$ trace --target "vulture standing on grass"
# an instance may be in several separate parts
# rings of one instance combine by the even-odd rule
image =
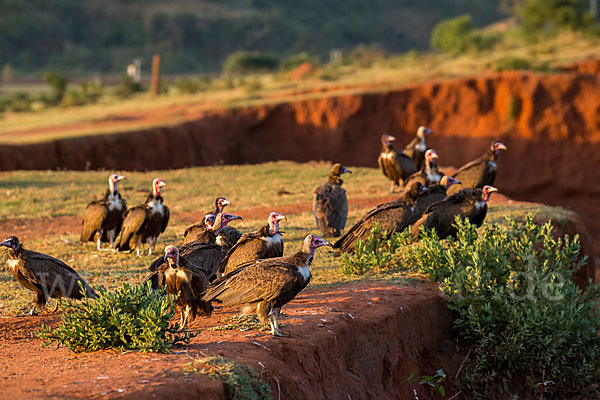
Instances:
[[[240,238],[242,234],[235,227],[225,226],[221,233],[217,236],[217,243],[227,250],[233,246]],[[184,244],[195,241],[204,234],[206,227],[206,218],[201,222],[193,225],[187,228],[184,233]],[[223,212],[223,211],[226,206],[231,204],[225,197],[218,197],[215,201],[215,210],[207,214],[215,216]]]
[[[212,230],[214,225],[216,216],[213,214],[206,214],[201,222],[188,227],[184,233],[184,239],[183,244],[195,242],[202,242],[207,243],[211,241],[211,240],[215,242],[216,238]]]
[[[311,278],[310,267],[316,249],[322,246],[331,244],[315,235],[309,234],[304,241],[302,250],[290,256],[266,259],[249,262],[211,283],[202,299],[206,302],[216,300],[222,302],[223,306],[243,305],[244,314],[256,313],[260,321],[264,323],[269,320],[271,327],[271,333],[275,336],[289,336],[280,331],[277,322],[281,307],[296,297],[299,292],[306,287]]]
[[[434,132],[430,129],[423,126],[418,128],[415,138],[405,147],[404,152],[406,155],[413,159],[415,163],[417,169],[421,169],[425,159],[425,153],[429,148],[426,143],[426,136]]]
[[[397,232],[401,232],[419,219],[425,210],[432,204],[445,198],[447,189],[452,185],[458,182],[453,178],[448,176],[444,176],[439,184],[426,187],[419,182],[415,182],[410,186],[409,190],[404,192],[399,198],[391,202],[382,204],[371,210],[354,224],[333,246],[337,250],[337,254],[353,251],[358,240],[366,241],[370,234],[372,229],[378,224],[383,231],[389,236]]]
[[[148,253],[151,254],[160,234],[165,231],[169,221],[170,212],[168,207],[163,204],[163,200],[161,192],[166,183],[161,179],[157,178],[153,180],[152,191],[146,199],[145,203],[131,208],[126,212],[123,224],[120,241],[117,247],[120,251],[124,251],[136,249],[137,254],[139,257],[142,243],[147,243],[149,247]]]
[[[507,148],[500,140],[494,140],[485,154],[461,167],[453,176],[462,182],[462,185],[457,185],[450,190],[448,194],[453,194],[465,188],[482,188],[487,185],[493,185],[497,172],[497,163],[498,155],[500,150],[507,150]]]
[[[156,276],[156,286],[159,288],[165,288],[166,293],[179,296],[176,301],[176,305],[180,310],[181,317],[180,322],[180,330],[184,329],[189,321],[193,321],[200,310],[201,315],[210,316],[212,309],[210,303],[201,300],[202,295],[206,290],[208,286],[208,280],[204,271],[192,263],[185,257],[181,257],[178,249],[175,245],[170,245],[165,247],[164,251],[163,262],[158,266],[154,275]],[[147,280],[152,280],[152,275]]]
[[[393,182],[390,190],[393,194],[395,186],[401,186],[406,178],[407,178],[418,170],[413,159],[401,151],[396,150],[393,146],[392,142],[396,140],[394,136],[387,134],[383,134],[381,138],[382,145],[382,149],[378,159],[378,163],[384,175]]]
[[[215,280],[217,270],[225,254],[225,249],[216,243],[216,237],[228,223],[236,219],[241,219],[241,217],[232,214],[222,213],[213,219],[213,223],[207,227],[206,234],[199,240],[183,244],[179,249],[180,258],[202,270],[209,281]],[[161,255],[150,265],[149,270],[153,272],[157,270],[159,266],[165,262],[164,257]],[[154,288],[158,288],[156,278],[151,277],[149,278],[152,282]]]
[[[438,156],[434,149],[428,149],[425,153],[425,161],[422,166],[421,170],[411,175],[405,182],[405,189],[410,188],[412,183],[416,182],[420,182],[423,186],[430,186],[434,184],[439,184],[442,178],[445,174],[439,171],[437,163]]]
[[[97,249],[101,250],[101,242],[109,242],[112,249],[115,239],[120,232],[124,216],[127,210],[127,206],[125,201],[121,196],[118,190],[117,183],[126,177],[116,174],[112,174],[109,178],[109,188],[103,198],[90,202],[86,208],[82,222],[82,229],[80,239],[82,243],[95,240],[97,243]]]
[[[443,239],[448,236],[456,236],[456,230],[454,226],[456,216],[469,219],[470,222],[478,227],[481,226],[487,213],[487,203],[492,193],[498,190],[494,187],[486,185],[482,188],[469,189],[465,189],[431,205],[425,212],[421,218],[413,225],[412,230],[413,237],[417,238],[421,227],[428,229],[435,229],[439,237]]]
[[[269,216],[267,224],[257,231],[243,234],[239,241],[227,252],[220,265],[218,271],[218,276],[226,274],[234,270],[238,266],[243,263],[260,259],[279,257],[283,256],[284,250],[284,246],[282,236],[279,227],[279,222],[288,218],[276,212],[271,212]]]
[[[29,311],[29,315],[34,315],[45,306],[49,298],[63,298],[81,299],[85,296],[81,292],[81,285],[87,297],[92,299],[97,298],[97,294],[80,276],[76,271],[61,261],[48,255],[25,249],[16,236],[12,236],[5,239],[0,245],[8,248],[6,255],[6,265],[8,269],[21,285],[35,293],[33,308]]]
[[[341,176],[344,173],[352,173],[340,163],[336,163],[331,170],[328,177],[328,181],[315,189],[313,201],[313,211],[316,223],[320,230],[325,235],[339,236],[345,227],[348,211],[348,203],[346,190],[341,187],[343,183]]]

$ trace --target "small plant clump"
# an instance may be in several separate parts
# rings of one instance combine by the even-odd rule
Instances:
[[[264,331],[268,331],[271,329],[269,324],[264,324],[259,321],[257,316],[253,314],[254,315],[237,315],[232,317],[225,320],[223,325],[219,325],[208,329],[216,332],[217,331],[232,330],[247,331],[251,330]],[[283,324],[279,324],[279,326],[284,326]]]
[[[421,385],[425,385],[433,395],[440,394],[441,396],[445,396],[445,389],[443,385],[446,378],[446,373],[441,369],[437,371],[435,375],[427,376],[417,376],[414,372],[410,374],[407,380],[411,385],[415,383]],[[417,391],[416,390],[413,385],[413,390]]]
[[[356,249],[356,255],[344,257],[344,266],[350,274],[364,273],[382,260],[397,268],[412,269],[426,274],[433,280],[440,282],[441,290],[449,296],[449,307],[454,315],[454,326],[466,355],[457,386],[471,398],[504,398],[516,395],[529,396],[539,392],[540,384],[544,386],[544,394],[550,398],[567,398],[590,395],[595,390],[600,371],[600,322],[596,310],[600,297],[600,286],[591,284],[584,292],[571,281],[572,274],[586,263],[586,257],[579,257],[580,246],[578,237],[553,238],[551,224],[537,225],[531,213],[521,223],[508,217],[506,224],[486,224],[479,230],[466,220],[456,219],[457,239],[440,240],[433,230],[422,232],[418,243],[404,233],[393,234],[403,246],[372,248],[378,243],[373,235]]]
[[[105,349],[113,349],[121,351],[136,350],[143,352],[156,352],[169,353],[172,345],[179,343],[188,343],[193,335],[178,332],[179,325],[170,323],[175,314],[173,298],[162,291],[153,290],[149,282],[145,285],[130,285],[126,283],[110,293],[104,289],[98,290],[100,296],[97,300],[84,299],[78,302],[63,302],[62,311],[63,323],[55,329],[43,325],[36,333],[44,342],[44,347],[56,342],[57,346],[63,345],[75,352],[87,352]]]
[[[265,400],[272,399],[271,388],[265,381],[261,380],[256,371],[249,366],[239,364],[234,361],[218,356],[211,356],[196,360],[186,365],[183,369],[188,373],[193,373],[198,372],[209,375],[222,381],[225,387],[229,399],[236,400]]]

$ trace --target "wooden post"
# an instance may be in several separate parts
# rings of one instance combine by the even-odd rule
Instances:
[[[158,95],[159,85],[159,79],[160,59],[160,55],[158,54],[154,54],[152,62],[152,66],[151,87],[151,93],[153,98],[157,96]]]

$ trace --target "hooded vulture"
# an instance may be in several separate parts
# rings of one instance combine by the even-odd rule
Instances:
[[[405,191],[415,182],[419,182],[425,186],[429,186],[440,183],[441,179],[445,174],[439,171],[437,163],[438,156],[434,149],[428,149],[425,153],[425,161],[420,171],[413,174],[405,181]]]
[[[443,239],[447,236],[456,236],[456,230],[454,226],[456,216],[463,218],[468,218],[470,222],[478,227],[481,226],[487,213],[487,203],[492,192],[497,192],[496,188],[487,185],[482,188],[469,189],[465,189],[431,205],[417,222],[412,226],[412,233],[413,237],[417,238],[421,227],[428,229],[435,229],[439,237]]]
[[[272,336],[287,336],[279,330],[277,322],[281,307],[296,297],[298,293],[306,287],[311,278],[310,267],[316,249],[329,243],[315,235],[309,234],[304,241],[302,250],[290,256],[273,258],[249,262],[211,283],[202,299],[207,302],[214,300],[221,301],[224,306],[230,306],[243,305],[244,313],[256,313],[260,321],[264,323],[269,319]]]
[[[80,238],[80,242],[97,241],[97,250],[101,250],[101,242],[109,242],[112,249],[115,239],[120,232],[124,216],[127,210],[127,206],[125,201],[121,196],[118,190],[118,182],[126,178],[118,174],[114,174],[109,177],[109,188],[103,198],[90,202],[86,208],[82,222],[82,228]]]
[[[395,186],[401,186],[403,181],[418,170],[413,159],[401,151],[396,150],[393,146],[392,142],[396,140],[395,137],[388,134],[383,134],[381,138],[382,148],[381,152],[378,158],[378,163],[384,175],[393,182],[390,190],[393,194]]]
[[[207,227],[206,235],[199,240],[183,244],[179,249],[179,254],[181,259],[185,259],[190,264],[194,265],[198,268],[203,271],[208,280],[211,281],[215,279],[217,270],[223,258],[225,251],[221,246],[216,243],[216,237],[220,232],[230,221],[242,218],[231,214],[221,213],[215,218],[213,224]],[[165,260],[162,255],[154,261],[149,268],[154,273]],[[149,278],[152,282],[154,288],[158,288],[156,278]]]
[[[223,211],[226,206],[231,204],[226,198],[220,197],[215,200],[215,210],[207,214],[202,222],[193,225],[187,228],[184,233],[184,244],[198,240],[203,235],[206,230],[206,216],[210,215],[215,216],[223,212]],[[230,249],[241,237],[241,232],[235,228],[226,225],[217,237],[217,243],[223,247],[226,250]],[[242,219],[240,216],[238,219]]]
[[[339,163],[336,163],[331,170],[328,177],[328,181],[315,189],[313,201],[313,211],[316,223],[320,230],[325,235],[339,236],[345,227],[348,211],[348,202],[346,194],[346,190],[342,188],[343,181],[340,174],[352,172]]]
[[[457,185],[450,190],[448,194],[453,194],[465,188],[482,188],[487,185],[491,186],[494,183],[497,171],[497,159],[500,150],[507,150],[507,148],[500,140],[494,140],[485,154],[461,167],[453,176],[462,182],[462,185]]]
[[[166,293],[179,296],[176,301],[176,305],[180,310],[181,317],[180,322],[180,330],[184,330],[189,320],[193,321],[199,310],[202,315],[210,316],[212,309],[210,303],[201,300],[201,296],[206,290],[208,286],[208,280],[204,270],[185,256],[181,256],[177,247],[173,245],[165,246],[164,254],[161,258],[163,262],[156,267],[156,271],[146,279],[152,281],[154,288],[165,288]]]
[[[97,298],[97,294],[80,276],[75,270],[61,261],[48,255],[25,249],[16,236],[12,236],[5,239],[0,245],[8,248],[6,262],[7,268],[20,284],[35,293],[33,308],[29,311],[29,315],[34,315],[45,306],[49,298],[62,298],[81,299],[85,296],[81,292],[82,286],[87,298]]]
[[[161,179],[157,178],[153,180],[152,191],[146,199],[145,203],[134,207],[130,208],[125,215],[120,241],[117,247],[120,251],[124,251],[136,249],[137,254],[139,257],[142,243],[147,243],[149,247],[149,254],[151,254],[160,233],[164,232],[169,221],[170,212],[168,207],[163,204],[163,199],[160,192],[166,183]]]
[[[415,163],[417,169],[421,170],[425,159],[425,153],[429,148],[426,143],[426,136],[433,133],[431,129],[422,126],[418,128],[415,138],[405,147],[404,152],[406,155],[413,159]]]
[[[423,186],[420,182],[414,182],[408,191],[394,201],[382,204],[373,209],[355,223],[333,246],[337,251],[338,254],[353,251],[358,240],[366,241],[370,234],[372,229],[378,224],[383,231],[389,236],[397,232],[401,232],[416,221],[430,205],[446,197],[446,189],[457,182],[454,178],[448,176],[444,176],[440,184],[430,186],[430,187]]]
[[[283,256],[284,248],[283,240],[279,228],[279,222],[288,218],[276,212],[271,212],[268,219],[268,223],[257,231],[243,234],[239,241],[227,252],[220,265],[218,271],[218,276],[226,274],[233,270],[243,263],[260,259],[279,257]]]

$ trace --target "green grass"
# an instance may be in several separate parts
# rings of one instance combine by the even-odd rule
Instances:
[[[180,218],[183,212],[196,212],[200,215],[213,209],[214,199],[218,196],[226,196],[234,205],[226,210],[234,214],[239,210],[260,208],[265,210],[264,215],[257,215],[232,224],[243,232],[257,229],[264,224],[269,211],[278,209],[282,206],[291,206],[300,210],[291,214],[281,225],[284,234],[286,255],[301,249],[303,239],[309,233],[319,233],[315,226],[314,218],[310,210],[314,188],[325,181],[330,168],[329,163],[317,162],[301,164],[290,162],[273,162],[257,165],[208,167],[140,173],[127,172],[120,190],[130,206],[143,202],[153,177],[162,177],[167,183],[164,194],[165,201],[171,210],[172,219],[165,233],[160,237],[154,256],[144,255],[140,257],[107,251],[97,252],[92,243],[79,245],[79,232],[45,236],[42,231],[37,239],[23,240],[26,248],[49,254],[66,262],[77,270],[93,287],[102,286],[112,290],[125,282],[134,283],[142,281],[147,275],[147,267],[168,243],[180,244],[183,232],[188,223]],[[60,216],[81,216],[88,202],[105,192],[109,171],[70,172],[66,171],[16,171],[0,173],[0,221],[8,219],[29,219],[22,222],[35,228],[38,218]],[[312,268],[312,287],[320,287],[367,279],[384,279],[396,284],[413,285],[419,276],[369,274],[359,277],[343,275],[340,262],[327,247],[318,249]],[[347,228],[366,212],[369,208],[353,206],[353,199],[380,198],[388,195],[388,182],[377,169],[351,167],[353,174],[345,176],[345,187],[348,192],[350,207]],[[19,285],[7,271],[0,271],[0,316],[13,316],[18,312],[29,308],[33,293]],[[564,209],[529,205],[494,205],[490,208],[489,221],[500,221],[507,214],[524,215],[530,212],[539,213],[561,220],[572,218],[574,214]],[[289,194],[277,195],[284,188]],[[53,308],[55,300],[50,300],[49,309]]]

